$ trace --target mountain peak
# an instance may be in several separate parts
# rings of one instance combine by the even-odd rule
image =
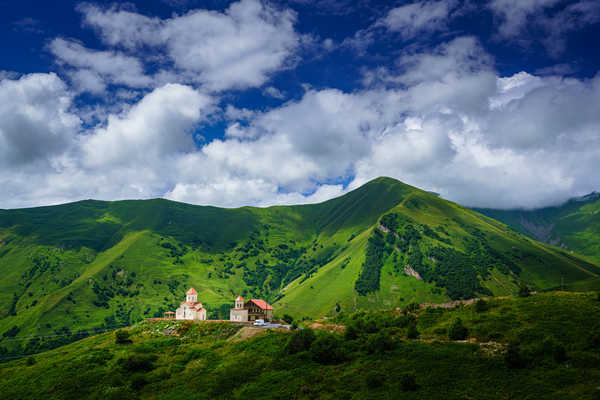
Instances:
[[[595,191],[594,191],[590,193],[579,197],[572,198],[571,200],[577,202],[583,202],[594,201],[600,199],[600,193]]]

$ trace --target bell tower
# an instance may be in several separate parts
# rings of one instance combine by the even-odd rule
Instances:
[[[192,286],[186,293],[186,302],[192,303],[196,303],[197,301],[197,292]]]
[[[235,308],[240,309],[244,308],[244,302],[242,297],[240,296],[238,296],[235,300]]]

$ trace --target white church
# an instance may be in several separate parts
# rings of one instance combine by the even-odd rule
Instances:
[[[190,288],[186,293],[186,301],[181,303],[179,308],[176,309],[176,320],[206,320],[206,309],[204,309],[202,303],[197,301],[197,292],[194,288]]]

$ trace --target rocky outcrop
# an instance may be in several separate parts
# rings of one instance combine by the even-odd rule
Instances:
[[[415,277],[418,280],[423,280],[419,273],[410,266],[411,265],[406,264],[404,267],[404,273],[409,276]]]

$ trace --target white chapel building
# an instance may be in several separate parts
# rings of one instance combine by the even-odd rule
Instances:
[[[206,320],[206,309],[204,309],[202,303],[197,301],[197,292],[194,288],[190,288],[186,293],[186,301],[181,303],[179,308],[176,309],[176,320]]]

